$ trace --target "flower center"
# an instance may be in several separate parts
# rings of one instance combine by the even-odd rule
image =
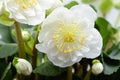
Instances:
[[[72,24],[61,24],[58,29],[54,32],[53,36],[53,40],[55,45],[59,51],[64,53],[68,53],[72,52],[81,48],[83,43],[85,42],[85,35],[84,34],[80,34],[80,28],[81,27],[77,26],[78,25],[74,23]]]
[[[64,36],[64,42],[74,42],[76,40],[75,35],[74,33],[69,31],[70,32],[65,33]]]
[[[19,6],[23,9],[27,9],[35,5],[37,5],[37,1],[35,0],[16,0],[16,3],[19,5],[21,5]]]

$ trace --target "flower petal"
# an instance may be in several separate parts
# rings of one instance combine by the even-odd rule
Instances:
[[[47,9],[51,8],[52,4],[53,6],[54,0],[38,0],[40,5],[41,5],[42,8],[46,10]]]
[[[94,58],[100,55],[101,52],[101,48],[102,48],[102,38],[100,34],[96,29],[93,28],[93,29],[89,29],[86,34],[88,37],[87,37],[87,41],[85,42],[85,45],[88,49],[86,49],[84,48],[84,51],[80,52],[83,53],[83,56],[87,58]],[[93,36],[92,38],[91,36]],[[90,40],[89,38],[91,38]],[[88,50],[89,49],[89,50]],[[85,52],[86,51],[86,52]]]
[[[76,17],[76,20],[80,21],[78,20],[86,18],[91,22],[90,26],[93,27],[94,27],[94,21],[96,20],[97,16],[96,12],[88,5],[82,4],[75,6],[70,9],[71,11],[71,13],[72,11],[74,15],[76,15],[75,19]]]

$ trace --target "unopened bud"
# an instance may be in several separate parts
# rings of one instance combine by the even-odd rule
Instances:
[[[103,72],[103,64],[98,60],[93,60],[92,71],[93,74],[97,75]]]
[[[29,35],[28,31],[22,31],[22,36],[24,41],[28,41],[30,38],[30,33]]]
[[[32,72],[32,67],[30,63],[26,60],[21,58],[14,58],[13,63],[13,64],[16,69],[18,74],[21,74],[27,76],[31,74]]]

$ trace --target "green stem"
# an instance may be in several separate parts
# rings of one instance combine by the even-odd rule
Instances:
[[[24,43],[21,32],[20,24],[17,22],[15,22],[15,26],[14,26],[16,33],[17,40],[18,46],[18,51],[19,51],[18,55],[20,58],[24,58],[25,60],[26,56],[24,50]],[[25,78],[27,77],[20,75],[16,74],[18,75],[17,78],[19,80],[27,80]]]
[[[37,48],[36,50],[35,46],[38,42],[38,36],[41,26],[39,24],[38,27],[35,37],[33,48],[32,53],[32,64],[33,70],[36,66],[37,60]]]
[[[115,22],[114,26],[116,29],[120,21],[120,11],[117,17]]]
[[[39,32],[41,28],[41,26],[39,24],[37,30],[35,37],[33,48],[32,53],[32,65],[33,69],[35,69],[37,62],[37,48],[36,50],[35,46],[38,42],[38,38]],[[32,74],[31,79],[33,80],[37,80],[37,74]]]
[[[30,51],[31,54],[32,52],[32,50],[28,44],[26,40],[24,43],[26,48]]]
[[[69,66],[67,69],[67,80],[72,80],[72,66]]]
[[[14,26],[16,33],[17,40],[18,46],[18,48],[19,54],[18,54],[20,58],[26,58],[24,50],[24,42],[22,38],[21,30],[20,25],[18,22],[15,22],[15,26]]]
[[[85,77],[84,76],[84,80],[90,80],[91,70],[91,68],[87,73]]]

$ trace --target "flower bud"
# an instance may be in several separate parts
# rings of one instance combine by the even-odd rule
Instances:
[[[32,67],[30,63],[26,60],[21,58],[14,58],[13,62],[13,66],[16,68],[18,74],[21,74],[27,76],[31,74],[32,72]]]
[[[24,41],[28,41],[30,38],[30,33],[29,35],[28,31],[22,31],[22,36]]]
[[[93,62],[92,69],[92,73],[96,75],[97,75],[103,72],[103,64],[98,60],[93,60],[92,64]]]

